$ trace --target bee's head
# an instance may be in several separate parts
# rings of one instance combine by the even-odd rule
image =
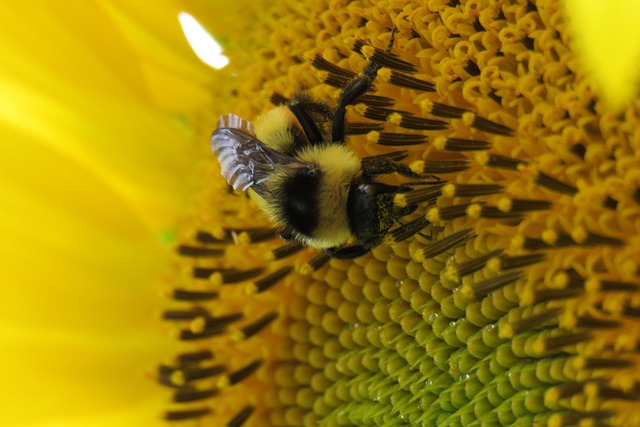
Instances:
[[[397,207],[394,201],[394,197],[399,191],[399,187],[360,178],[352,187],[348,197],[347,209],[350,226],[353,234],[361,245],[373,247],[381,243],[386,233],[399,219],[415,210],[417,206]]]

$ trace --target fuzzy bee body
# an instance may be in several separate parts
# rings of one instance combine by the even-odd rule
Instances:
[[[255,128],[251,123],[232,114],[221,116],[211,138],[212,149],[221,166],[223,176],[236,191],[248,191],[250,196],[279,229],[279,235],[287,240],[297,240],[307,246],[323,249],[334,258],[353,258],[363,255],[381,243],[388,230],[404,216],[415,210],[415,206],[397,207],[392,198],[399,192],[410,190],[407,186],[388,185],[379,181],[377,176],[396,172],[413,178],[420,177],[399,161],[406,156],[405,152],[396,152],[362,159],[345,144],[345,115],[347,106],[355,103],[371,86],[380,67],[377,63],[370,61],[361,75],[346,83],[335,109],[315,100],[303,93],[296,95],[289,101],[260,116],[255,122]]]

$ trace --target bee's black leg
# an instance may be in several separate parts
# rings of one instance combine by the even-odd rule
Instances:
[[[287,103],[288,107],[296,117],[302,128],[308,141],[312,145],[318,145],[323,143],[323,139],[322,134],[317,124],[320,120],[329,121],[332,113],[328,105],[318,102],[314,100],[303,92],[299,92]]]
[[[352,259],[357,258],[364,255],[369,252],[372,248],[361,245],[355,245],[351,246],[339,247],[325,249],[326,253],[333,258],[340,259]]]
[[[350,81],[343,90],[340,96],[337,107],[335,112],[332,130],[332,138],[333,142],[343,142],[345,138],[345,123],[346,107],[356,102],[358,98],[369,90],[381,66],[380,64],[370,61],[365,68],[362,75]],[[389,51],[393,44],[395,37],[396,27],[392,31],[389,43],[386,50]]]
[[[343,90],[339,100],[334,117],[332,132],[332,140],[335,142],[343,142],[345,138],[345,118],[347,105],[353,104],[358,98],[369,90],[381,66],[371,61],[365,69],[362,75],[353,80],[351,80]]]
[[[400,220],[396,222],[400,225],[399,230],[402,230],[408,233],[410,233],[409,236],[418,235],[424,238],[429,241],[433,241],[433,230],[429,229],[429,235],[428,235],[423,232],[422,233],[419,229],[417,232],[415,230],[411,230],[412,224],[406,224]],[[430,225],[428,224],[424,225],[422,229]],[[393,232],[397,234],[397,231]]]

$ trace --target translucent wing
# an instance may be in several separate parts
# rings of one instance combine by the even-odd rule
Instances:
[[[211,147],[220,164],[223,177],[236,191],[245,191],[252,186],[259,194],[264,191],[263,184],[268,178],[270,173],[278,166],[303,165],[295,158],[269,148],[259,141],[255,136],[254,129],[250,122],[231,113],[220,117],[211,138]]]
[[[216,127],[217,129],[226,128],[230,128],[240,130],[251,135],[255,137],[255,129],[251,122],[240,117],[234,114],[227,114],[219,117]]]

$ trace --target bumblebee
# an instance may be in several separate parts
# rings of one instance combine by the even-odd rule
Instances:
[[[361,158],[346,145],[346,106],[356,103],[371,87],[381,66],[371,59],[360,75],[352,79],[344,86],[335,108],[315,100],[303,92],[258,118],[254,124],[233,114],[221,115],[211,139],[212,149],[220,164],[222,173],[227,182],[236,191],[248,191],[250,196],[267,216],[279,227],[279,235],[286,240],[296,240],[307,246],[322,249],[333,258],[346,259],[362,256],[381,243],[391,227],[416,209],[415,205],[401,207],[394,205],[394,195],[411,190],[407,184],[389,185],[378,180],[381,175],[395,173],[414,178],[422,177],[400,161],[406,157],[406,152],[398,151],[383,155]]]

